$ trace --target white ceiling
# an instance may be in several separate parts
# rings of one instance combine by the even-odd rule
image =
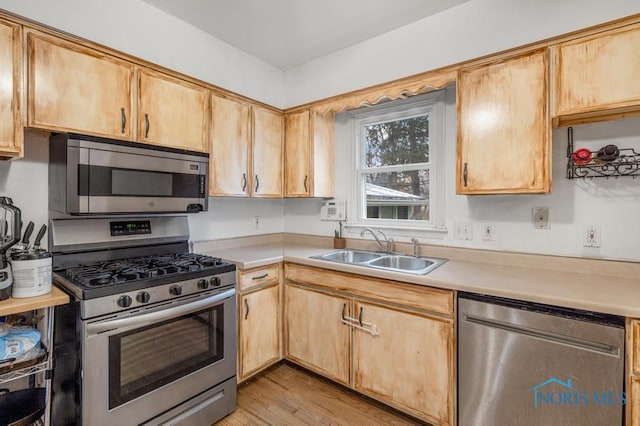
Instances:
[[[142,0],[197,27],[237,48],[246,52],[282,70],[287,70],[310,60],[350,46],[465,2],[469,0],[179,0]]]

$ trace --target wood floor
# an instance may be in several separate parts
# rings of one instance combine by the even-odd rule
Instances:
[[[216,424],[225,426],[246,425],[415,425],[419,423],[390,410],[372,400],[365,398],[289,364],[283,363],[275,366],[259,377],[239,387],[237,407],[236,411]]]

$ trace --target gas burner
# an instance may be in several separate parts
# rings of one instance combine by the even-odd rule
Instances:
[[[218,258],[191,253],[175,253],[104,261],[99,263],[83,264],[54,271],[85,290],[114,294],[128,290],[132,285],[138,288],[155,285],[154,282],[171,279],[178,280],[215,273],[219,270],[234,270],[234,267]],[[112,286],[114,290],[106,290]]]

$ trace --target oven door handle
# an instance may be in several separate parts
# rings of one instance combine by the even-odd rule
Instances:
[[[93,335],[112,330],[117,329],[142,326],[159,322],[198,311],[210,307],[215,306],[219,302],[229,298],[237,294],[234,288],[204,299],[184,304],[173,308],[163,309],[149,313],[144,313],[126,318],[114,319],[109,319],[86,324],[86,331],[89,335]]]

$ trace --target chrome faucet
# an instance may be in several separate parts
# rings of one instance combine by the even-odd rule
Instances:
[[[413,256],[415,257],[419,257],[420,255],[420,244],[418,239],[414,237],[410,239],[413,244]]]
[[[392,252],[393,244],[393,240],[387,237],[382,231],[378,230],[378,231],[384,238],[384,243],[382,242],[371,228],[366,227],[362,229],[360,235],[362,238],[367,231],[371,234],[378,245],[381,251]]]

